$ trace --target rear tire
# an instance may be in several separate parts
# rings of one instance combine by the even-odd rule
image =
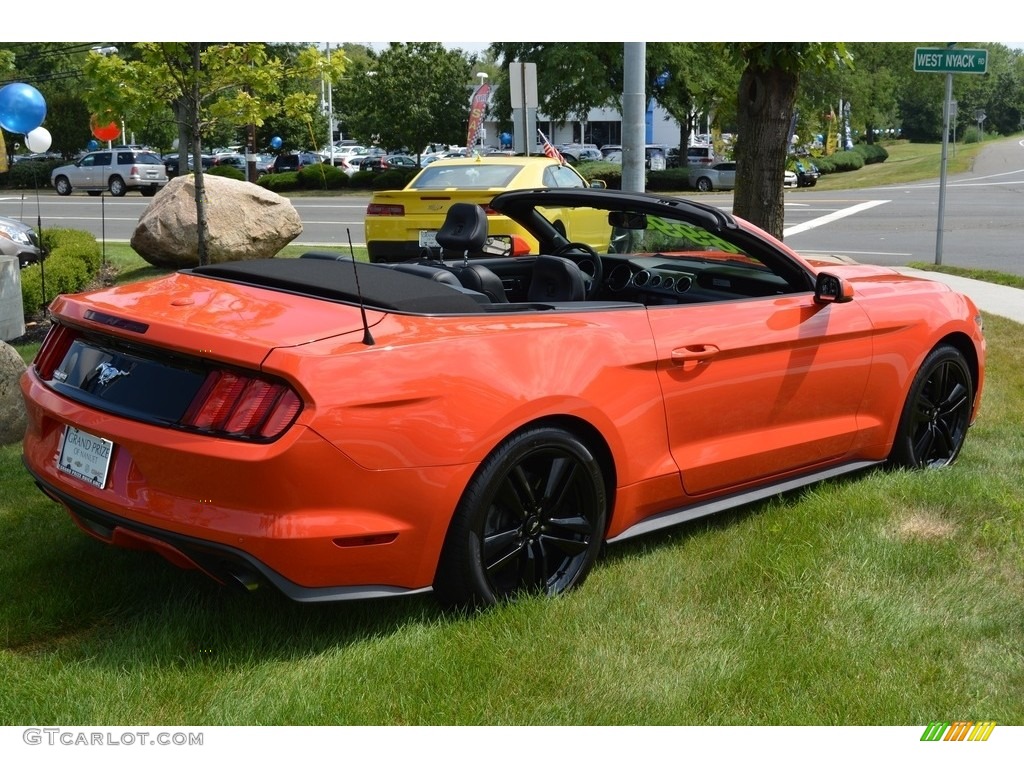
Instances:
[[[941,344],[931,351],[916,374],[903,409],[889,461],[892,466],[912,468],[938,468],[953,464],[965,440],[973,407],[973,383],[967,361],[959,350],[949,344]]]
[[[588,447],[573,434],[557,427],[530,428],[506,438],[483,462],[466,489],[457,508],[443,548],[434,584],[435,596],[447,608],[490,606],[525,594],[558,595],[581,584],[596,559],[603,541],[607,511],[606,491],[600,465]]]
[[[110,177],[109,184],[109,189],[112,196],[117,197],[125,196],[127,189],[124,181],[118,176]]]

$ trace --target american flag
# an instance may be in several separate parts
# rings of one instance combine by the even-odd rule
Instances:
[[[545,155],[552,159],[556,160],[561,164],[565,164],[565,160],[561,153],[553,146],[543,132],[538,128],[537,130],[542,142],[542,149]]]

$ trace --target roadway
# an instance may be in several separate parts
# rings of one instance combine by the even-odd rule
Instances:
[[[806,255],[827,254],[844,255],[860,262],[899,266],[912,262],[936,263],[939,185],[938,180],[848,191],[791,190],[786,192],[784,242]],[[997,140],[979,156],[971,172],[947,178],[941,260],[943,264],[1024,274],[1020,245],[1024,240],[1024,140]],[[133,193],[121,198],[80,196],[58,197],[50,190],[24,192],[0,190],[0,214],[44,226],[83,229],[108,242],[127,241],[151,199]],[[311,246],[359,246],[365,242],[363,221],[368,195],[341,195],[332,197],[296,197],[291,199],[303,223],[303,232],[293,243]],[[709,193],[693,197],[728,210],[732,206],[732,193]]]

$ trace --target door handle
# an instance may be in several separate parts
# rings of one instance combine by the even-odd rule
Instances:
[[[671,353],[671,360],[674,365],[682,365],[688,362],[706,362],[716,355],[720,351],[717,346],[710,344],[694,344],[674,349]]]

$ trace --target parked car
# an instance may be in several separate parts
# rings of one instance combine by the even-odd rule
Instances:
[[[31,264],[41,261],[45,255],[37,233],[33,227],[16,219],[5,217],[0,217],[0,254],[7,256],[14,256],[18,258],[19,267],[23,268]]]
[[[179,168],[180,158],[179,153],[175,152],[170,154],[164,155],[162,160],[169,180],[179,175]],[[201,157],[202,168],[206,169],[211,168],[215,163],[215,156],[203,154]],[[192,155],[188,156],[188,164],[189,172],[194,171],[194,159]]]
[[[694,145],[687,147],[687,164],[690,166],[705,166],[713,164],[717,159],[712,145]]]
[[[173,563],[246,588],[269,584],[296,600],[313,602],[433,591],[442,604],[487,606],[528,594],[558,595],[581,585],[604,546],[869,467],[940,468],[956,461],[982,400],[986,352],[979,311],[970,299],[941,283],[916,279],[883,267],[809,260],[750,224],[718,208],[675,197],[582,188],[505,191],[489,200],[490,209],[528,231],[538,248],[517,257],[469,258],[486,244],[491,217],[476,203],[452,205],[436,236],[448,257],[403,264],[373,264],[321,252],[301,258],[226,261],[85,293],[59,295],[49,307],[53,326],[20,383],[28,414],[23,463],[43,492],[65,506],[82,531],[102,542],[160,554]],[[572,241],[558,224],[578,209],[597,214],[604,227],[600,248]]]
[[[799,186],[799,181],[797,173],[787,169],[784,173],[784,177],[783,188],[795,188]]]
[[[382,172],[390,169],[403,168],[415,168],[419,167],[415,158],[408,155],[400,154],[392,154],[388,155],[381,154],[364,156],[359,164],[359,170],[375,172]]]
[[[734,190],[736,177],[736,163],[731,161],[724,161],[715,163],[706,167],[700,166],[691,167],[689,173],[689,183],[690,187],[700,192],[709,192],[715,190]]]
[[[279,154],[275,159],[272,172],[277,173],[300,170],[306,166],[322,164],[323,160],[319,155],[313,152],[294,151]]]
[[[435,237],[453,203],[469,202],[485,207],[496,193],[510,189],[554,187],[585,188],[590,184],[571,166],[541,155],[528,157],[497,156],[441,159],[426,166],[402,190],[374,191],[366,211],[365,230],[367,251],[371,261],[402,261],[417,257],[422,253],[438,254],[441,248]],[[488,219],[490,241],[487,248],[504,252],[517,248],[513,236],[519,236],[522,249],[537,245],[527,231],[506,217],[495,214]],[[598,241],[600,229],[592,220],[594,216],[575,211],[559,222],[573,239],[587,242]]]
[[[152,196],[168,182],[168,175],[163,160],[153,152],[115,147],[110,150],[90,152],[72,165],[59,166],[51,172],[51,183],[58,195],[67,196],[77,189],[97,194],[107,190],[115,197],[124,196],[129,190],[137,190],[145,196]]]
[[[645,145],[645,170],[665,170],[667,166],[667,160],[665,150],[661,145]],[[602,159],[606,162],[619,163],[623,162],[623,150],[614,146],[608,146],[607,149],[602,147]]]
[[[794,166],[795,170],[796,186],[801,187],[810,187],[815,186],[820,175],[820,170],[811,160],[797,160]]]

